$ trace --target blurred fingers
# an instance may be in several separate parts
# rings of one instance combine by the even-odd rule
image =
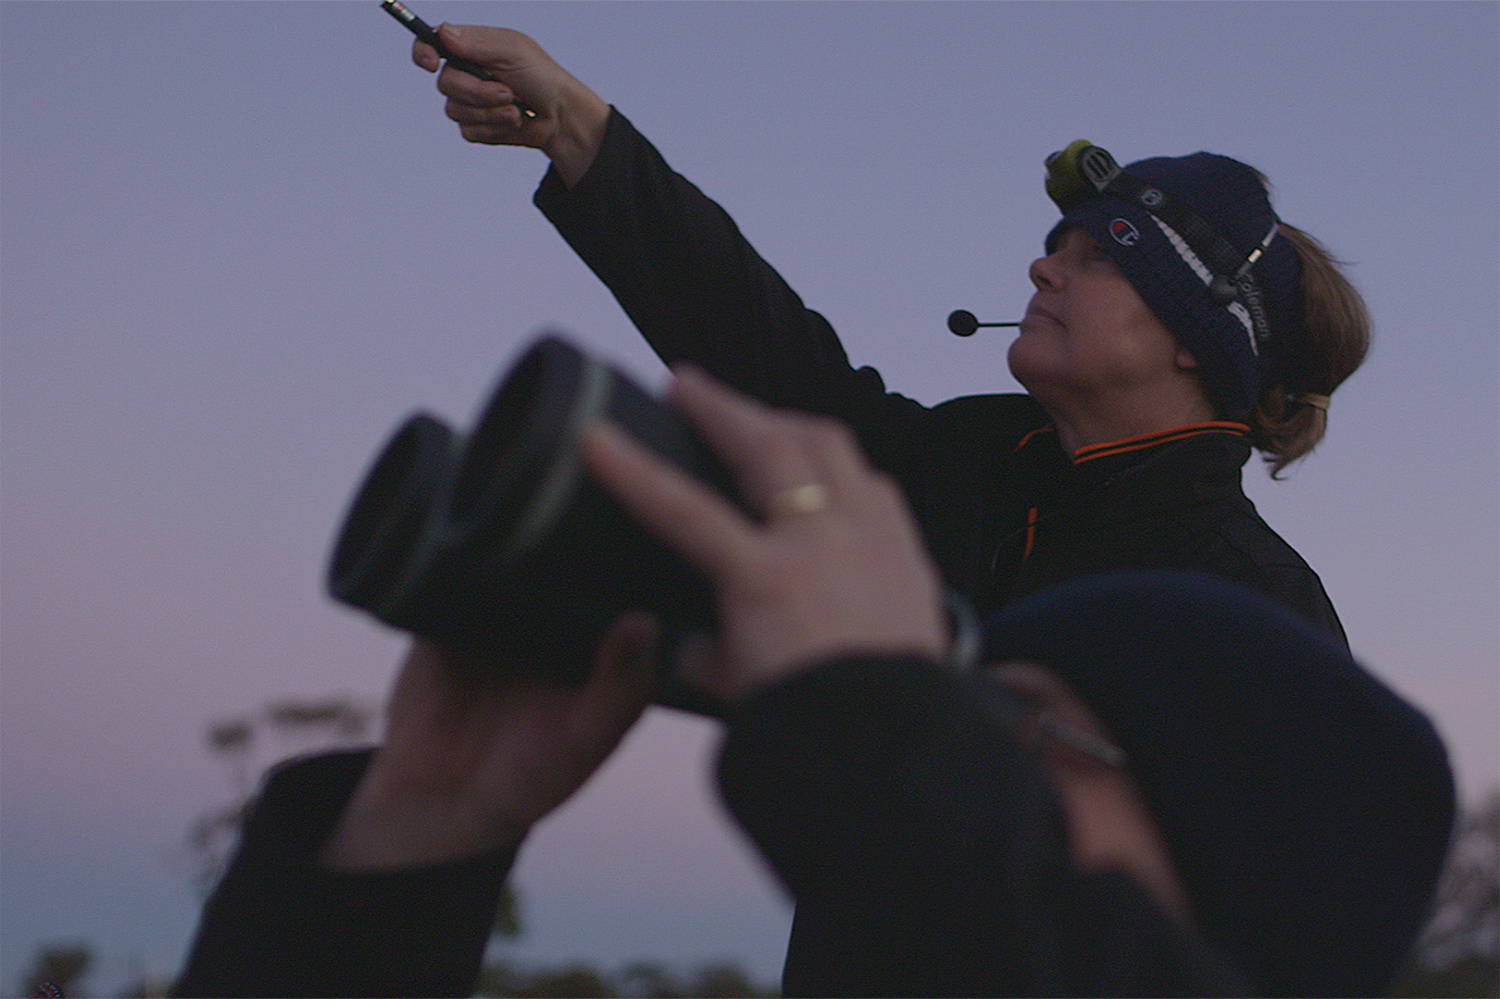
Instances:
[[[596,650],[596,667],[589,681],[589,687],[594,685],[632,690],[642,687],[649,682],[659,656],[659,625],[654,615],[643,611],[625,613],[611,624],[599,641]]]
[[[593,668],[579,696],[580,721],[585,729],[619,730],[631,723],[643,710],[652,689],[659,656],[659,626],[655,616],[645,612],[632,612],[623,615],[612,623],[596,645]]]
[[[785,511],[783,501],[790,497],[814,495],[806,486],[821,486],[821,500],[830,501],[866,471],[862,455],[847,428],[832,419],[773,409],[733,390],[691,367],[678,370],[672,394],[676,404],[734,471],[749,504],[770,516]],[[821,510],[824,503],[807,505]]]
[[[616,427],[603,422],[590,428],[579,441],[588,470],[640,523],[708,575],[716,578],[727,568],[748,556],[752,524],[733,506],[711,489],[655,456]]]

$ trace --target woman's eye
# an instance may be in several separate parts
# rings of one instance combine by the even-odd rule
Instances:
[[[1118,269],[1112,257],[1106,253],[1096,245],[1091,247],[1085,254],[1084,258],[1087,263],[1091,265],[1106,268],[1113,271]]]

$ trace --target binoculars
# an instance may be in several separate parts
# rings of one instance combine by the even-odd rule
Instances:
[[[535,340],[503,378],[467,434],[460,434],[435,416],[418,412],[400,424],[377,455],[351,502],[334,544],[326,581],[333,596],[389,625],[510,669],[535,670],[562,682],[579,682],[588,673],[594,644],[611,621],[628,608],[655,611],[667,633],[681,634],[713,627],[712,591],[701,575],[636,524],[623,507],[590,480],[578,454],[579,434],[596,419],[608,419],[658,455],[743,506],[726,465],[691,430],[681,416],[615,369],[587,356],[554,334]]]

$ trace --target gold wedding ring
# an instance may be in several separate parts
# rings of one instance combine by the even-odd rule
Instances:
[[[772,519],[782,516],[799,515],[815,513],[825,509],[829,504],[829,492],[821,483],[810,482],[780,490],[771,496],[767,505],[767,516]]]

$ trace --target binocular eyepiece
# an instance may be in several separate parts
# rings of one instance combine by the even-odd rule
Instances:
[[[595,641],[620,612],[631,609],[654,610],[672,632],[706,629],[713,626],[712,592],[700,575],[636,524],[619,504],[589,479],[578,452],[579,435],[594,419],[607,418],[653,452],[740,503],[729,470],[676,412],[616,370],[582,353],[556,335],[546,335],[531,345],[503,378],[466,436],[431,415],[417,412],[398,427],[378,454],[353,498],[334,545],[327,580],[332,596],[394,627],[510,668],[534,670],[569,683],[586,675]]]

